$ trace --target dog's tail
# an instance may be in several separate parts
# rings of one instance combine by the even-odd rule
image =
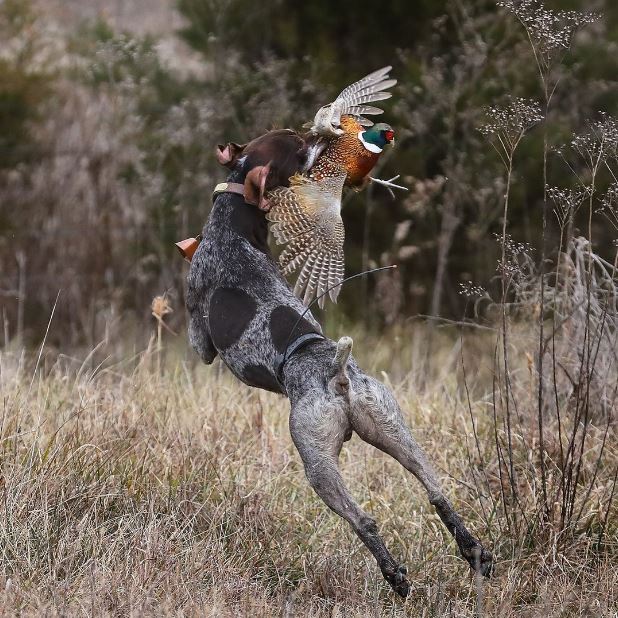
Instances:
[[[330,386],[337,394],[347,396],[349,392],[349,377],[347,373],[347,366],[353,345],[353,341],[351,337],[344,336],[338,340],[335,356],[331,364],[331,375]]]

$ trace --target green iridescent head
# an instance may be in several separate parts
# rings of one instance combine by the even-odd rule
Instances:
[[[368,128],[361,134],[364,141],[373,144],[381,149],[385,147],[388,144],[394,143],[394,132],[390,125],[383,123],[378,123]]]

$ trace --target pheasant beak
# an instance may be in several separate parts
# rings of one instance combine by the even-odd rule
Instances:
[[[394,131],[392,130],[389,130],[385,131],[384,135],[387,141],[393,146],[395,142],[394,137]]]

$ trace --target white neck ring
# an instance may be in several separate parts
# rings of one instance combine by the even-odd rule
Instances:
[[[370,142],[365,141],[363,137],[363,135],[364,131],[359,131],[358,136],[359,139],[365,148],[370,152],[378,154],[382,152],[382,149],[378,146]]]

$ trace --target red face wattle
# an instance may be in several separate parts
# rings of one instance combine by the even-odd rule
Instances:
[[[390,142],[393,140],[394,136],[394,131],[389,129],[384,132],[384,136],[387,141]]]

